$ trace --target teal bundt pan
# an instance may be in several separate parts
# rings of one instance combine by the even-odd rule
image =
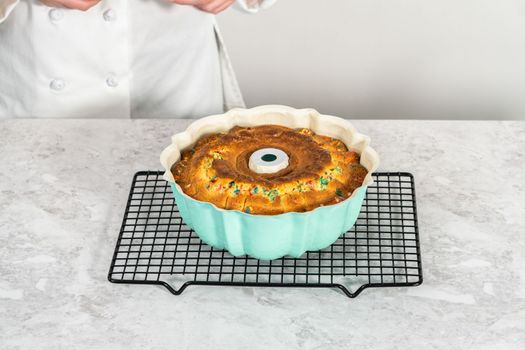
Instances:
[[[373,182],[371,174],[377,169],[379,161],[377,154],[369,145],[369,138],[357,132],[349,122],[337,117],[322,115],[312,109],[295,109],[283,106],[261,106],[250,109],[234,109],[224,114],[212,116],[200,119],[191,124],[184,132],[174,135],[171,144],[161,153],[161,162],[166,171],[164,177],[170,184],[181,216],[186,224],[207,244],[216,248],[226,250],[235,256],[248,255],[255,258],[265,260],[275,259],[285,256],[299,257],[307,251],[320,250],[332,244],[355,224],[368,186]],[[175,181],[170,171],[172,165],[178,161],[181,150],[191,146],[203,135],[219,132],[225,132],[235,126],[255,126],[265,124],[276,124],[294,128],[309,128],[317,133],[337,138],[345,142],[348,148],[361,154],[361,164],[369,171],[362,185],[348,198],[340,203],[320,207],[308,212],[292,212],[276,215],[255,215],[235,210],[221,209],[210,203],[197,200],[186,195]]]

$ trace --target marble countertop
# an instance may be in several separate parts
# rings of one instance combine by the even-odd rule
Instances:
[[[525,340],[525,122],[375,121],[354,121],[356,128],[372,137],[372,144],[382,158],[381,171],[407,171],[415,174],[422,255],[425,282],[420,287],[367,289],[355,299],[350,299],[335,290],[321,289],[189,287],[181,296],[173,296],[160,286],[125,285],[110,284],[106,278],[132,177],[136,171],[161,169],[157,158],[172,134],[186,128],[188,120],[3,120],[0,124],[0,349],[313,349],[522,349]]]

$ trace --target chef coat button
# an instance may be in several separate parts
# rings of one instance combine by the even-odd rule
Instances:
[[[50,88],[55,91],[60,91],[64,89],[65,87],[65,81],[61,79],[53,79],[50,83]]]
[[[64,14],[62,10],[57,8],[54,8],[50,10],[48,14],[50,19],[53,21],[58,21],[62,19],[64,15]]]
[[[106,82],[107,86],[112,87],[116,87],[120,84],[119,83],[117,79],[114,75],[111,75],[107,77]]]
[[[117,17],[116,14],[116,12],[112,9],[107,9],[103,14],[103,16],[104,20],[108,22],[115,21]]]

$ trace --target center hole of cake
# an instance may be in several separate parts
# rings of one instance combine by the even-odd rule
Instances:
[[[267,162],[271,162],[276,160],[277,158],[278,157],[274,154],[265,154],[260,158],[264,161]]]
[[[285,168],[289,166],[289,157],[283,150],[271,147],[265,147],[267,148],[262,148],[255,151],[250,155],[249,162],[249,169],[255,173],[264,174],[276,173]]]

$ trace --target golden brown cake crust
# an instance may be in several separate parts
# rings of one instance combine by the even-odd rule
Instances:
[[[226,133],[208,135],[199,139],[193,147],[182,152],[181,159],[171,168],[175,180],[186,194],[196,199],[213,203],[219,208],[240,210],[251,214],[270,215],[288,212],[304,212],[323,205],[335,204],[349,197],[357,187],[361,186],[368,171],[359,162],[361,157],[355,152],[349,151],[342,141],[313,133],[310,129],[293,129],[276,125],[264,125],[255,127],[234,127]],[[253,172],[248,165],[251,154],[260,148],[275,148],[283,151],[289,156],[289,163],[287,167],[275,173],[261,174]]]

